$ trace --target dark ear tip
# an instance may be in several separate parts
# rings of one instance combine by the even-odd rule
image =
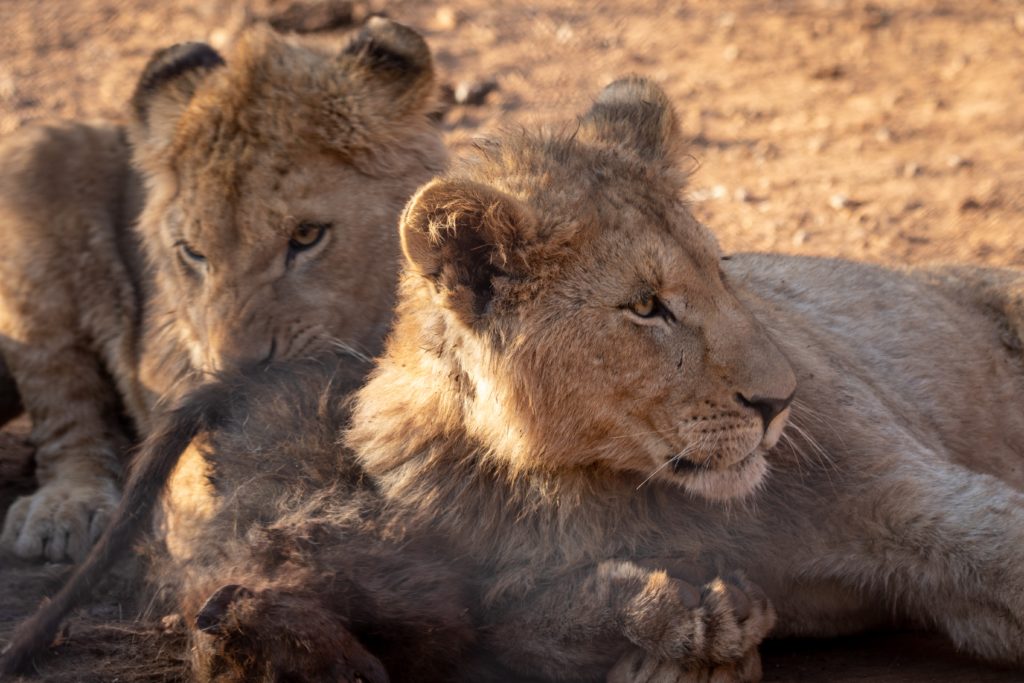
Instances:
[[[422,36],[414,30],[384,17],[374,16],[369,19],[344,50],[343,54],[355,55],[366,59],[372,67],[403,73],[408,72],[421,72],[431,67],[430,50]]]
[[[226,64],[220,54],[207,44],[196,42],[186,42],[177,44],[158,50],[152,55],[143,71],[135,90],[131,102],[137,116],[141,119],[145,118],[149,96],[158,90],[165,84],[186,73],[200,69],[212,69]]]

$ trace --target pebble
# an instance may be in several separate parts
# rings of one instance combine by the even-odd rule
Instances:
[[[811,73],[811,78],[822,80],[836,80],[845,76],[846,74],[844,67],[840,64],[834,64],[818,68]]]
[[[947,166],[953,170],[972,166],[974,162],[959,155],[953,154],[948,157],[946,161]]]
[[[902,169],[902,175],[907,178],[911,178],[919,176],[921,174],[922,170],[920,165],[914,162],[907,162]]]
[[[459,18],[456,10],[449,6],[439,6],[434,15],[433,23],[434,27],[440,30],[447,31],[455,30],[459,23]]]
[[[793,234],[792,241],[793,245],[799,247],[806,243],[809,238],[807,231],[803,230],[798,230]]]
[[[496,80],[490,79],[481,81],[472,81],[466,80],[460,82],[454,87],[452,97],[455,103],[460,105],[475,106],[479,106],[484,104],[488,95],[499,88]]]
[[[864,203],[851,199],[845,195],[841,194],[837,194],[828,198],[828,206],[837,210],[844,209],[855,209]]]

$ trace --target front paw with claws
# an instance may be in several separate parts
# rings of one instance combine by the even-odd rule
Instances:
[[[718,668],[735,670],[734,680],[757,680],[759,673],[753,678],[749,677],[754,669],[752,661],[757,659],[756,648],[775,624],[775,613],[763,592],[740,574],[715,579],[703,585],[700,590],[661,571],[650,573],[643,590],[625,607],[624,635],[652,658],[644,670],[657,671],[654,662],[678,662],[684,671],[708,671]],[[661,680],[651,672],[652,681]]]

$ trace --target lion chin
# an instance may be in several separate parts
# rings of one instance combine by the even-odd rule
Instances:
[[[761,487],[764,482],[769,470],[766,452],[761,445],[737,462],[721,467],[708,467],[688,464],[680,466],[678,460],[670,465],[675,481],[689,492],[701,498],[715,502],[723,502],[747,498]]]

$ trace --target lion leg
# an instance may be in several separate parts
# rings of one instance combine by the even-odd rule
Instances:
[[[814,565],[834,576],[843,576],[847,583],[881,590],[888,602],[916,619],[935,625],[945,632],[959,647],[983,658],[1024,665],[1024,495],[993,477],[968,471],[929,454],[902,456],[885,476],[862,482],[861,490],[849,492],[861,498],[857,506],[845,506],[847,516],[830,528],[844,536],[829,541],[830,553],[813,559]]]
[[[757,659],[756,648],[774,624],[774,611],[762,592],[740,576],[713,579],[699,589],[660,570],[651,570],[629,561],[605,561],[590,571],[553,581],[514,608],[496,615],[496,623],[487,628],[487,645],[506,666],[528,674],[552,678],[599,678],[614,670],[620,677],[629,667],[620,658],[630,651],[643,651],[643,668],[652,683],[668,679],[670,671],[682,676],[678,681],[703,680],[717,670],[720,680],[755,681],[760,678],[750,660]],[[735,673],[734,679],[722,678],[728,670]],[[509,652],[501,645],[506,642],[513,644]]]
[[[0,542],[20,557],[54,561],[81,560],[102,531],[119,499],[118,481],[122,470],[121,455],[127,443],[118,421],[118,403],[114,387],[101,370],[96,356],[82,347],[81,341],[74,336],[72,326],[31,344],[6,344],[3,352],[11,367],[32,422],[32,440],[36,446],[36,478],[40,485],[37,491],[16,501],[9,509],[5,518]]]

